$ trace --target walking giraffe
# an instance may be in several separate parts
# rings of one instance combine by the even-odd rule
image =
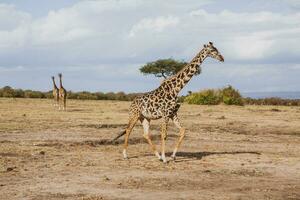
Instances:
[[[173,153],[171,156],[175,161],[177,151],[185,135],[185,130],[180,123],[177,114],[180,105],[177,101],[178,94],[189,81],[197,71],[201,70],[200,66],[207,57],[210,57],[218,60],[224,63],[224,58],[213,45],[210,41],[192,60],[191,62],[184,67],[181,71],[162,82],[158,88],[135,98],[130,107],[128,127],[112,141],[114,141],[125,134],[125,139],[123,153],[124,158],[127,159],[127,154],[128,140],[131,132],[137,121],[140,120],[143,126],[144,132],[143,136],[148,142],[152,150],[157,157],[165,163],[167,162],[165,155],[165,142],[167,134],[167,126],[170,119],[171,119],[179,130],[179,137],[176,143]],[[150,137],[149,130],[150,121],[159,119],[162,118],[161,129],[161,156],[158,152]]]
[[[67,93],[65,89],[62,84],[62,74],[60,73],[58,74],[60,81],[59,96],[59,111],[61,108],[62,103],[63,105],[63,110],[66,110],[66,103]]]
[[[53,93],[52,91],[54,100],[54,106],[59,106],[59,90],[57,86],[56,87],[55,78],[56,77],[52,76],[53,86]]]

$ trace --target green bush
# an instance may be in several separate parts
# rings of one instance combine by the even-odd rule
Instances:
[[[87,91],[82,91],[84,92],[78,92],[78,94],[77,99],[86,100],[96,100],[97,98],[95,94],[94,96],[94,94]]]
[[[25,92],[24,91],[20,89],[16,89],[15,91],[14,89],[14,97],[19,98],[23,98],[25,94]]]
[[[241,95],[238,90],[234,89],[233,87],[229,85],[221,90],[220,91],[220,95],[223,103],[225,103],[227,105],[244,105],[242,96]]]
[[[97,92],[95,93],[97,100],[107,100],[105,93],[101,92]]]
[[[243,99],[239,92],[231,86],[229,86],[219,90],[208,89],[195,93],[189,93],[189,95],[188,96],[184,98],[184,102],[187,102],[188,104],[209,105],[216,105],[221,103],[222,102],[227,105],[243,105]]]
[[[53,91],[49,91],[44,93],[45,97],[45,98],[50,99],[54,98],[53,97]]]
[[[211,89],[207,89],[196,93],[193,93],[185,98],[184,101],[188,103],[189,104],[206,105],[216,105],[220,103],[220,97],[219,92]]]
[[[46,98],[46,95],[42,92],[38,91],[26,90],[24,92],[24,97],[27,98]]]
[[[15,97],[14,90],[14,89],[9,86],[6,86],[2,88],[1,91],[1,97],[6,97],[10,98],[11,97]]]

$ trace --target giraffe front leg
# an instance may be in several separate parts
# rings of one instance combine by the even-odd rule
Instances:
[[[63,110],[66,111],[66,97],[64,97],[63,106]]]
[[[173,118],[173,121],[176,126],[179,130],[180,132],[178,140],[176,144],[172,155],[171,156],[171,157],[174,161],[176,159],[176,155],[177,151],[181,144],[183,139],[185,136],[185,130],[181,125],[177,116],[176,114]]]
[[[56,102],[56,107],[59,107],[59,99],[57,99]]]
[[[142,122],[143,127],[144,131],[143,137],[146,139],[155,155],[160,159],[161,159],[161,157],[158,152],[155,145],[152,142],[151,138],[149,134],[149,131],[150,121],[146,119],[143,119]]]
[[[164,163],[168,163],[167,162],[165,155],[165,142],[167,133],[167,129],[168,119],[164,119],[164,121],[161,126],[161,159]]]
[[[57,95],[55,98],[55,107],[58,107],[59,105],[59,97]]]
[[[58,102],[58,110],[60,110],[60,99]]]

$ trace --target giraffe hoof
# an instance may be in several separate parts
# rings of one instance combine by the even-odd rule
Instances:
[[[166,159],[160,158],[159,160],[164,163],[167,163],[168,161]]]
[[[127,155],[128,154],[124,155],[123,153],[123,158],[124,160],[128,160],[129,159]]]
[[[160,161],[162,158],[157,151],[156,153],[155,151],[155,154],[158,158]]]
[[[160,154],[158,157],[160,162],[161,160],[163,163],[164,159]]]
[[[128,159],[127,153],[125,148],[123,151],[123,157],[124,159]]]

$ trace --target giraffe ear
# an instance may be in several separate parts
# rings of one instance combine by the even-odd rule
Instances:
[[[209,45],[213,45],[213,43],[211,42],[209,42]]]

